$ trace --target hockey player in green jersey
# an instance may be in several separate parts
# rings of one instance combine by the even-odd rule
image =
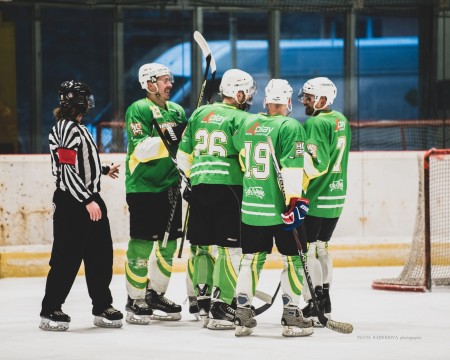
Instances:
[[[301,124],[296,120],[288,116],[291,110],[292,88],[286,80],[272,79],[266,87],[264,102],[268,112],[249,116],[239,129],[234,138],[234,143],[239,152],[241,162],[244,173],[243,183],[242,219],[241,230],[242,258],[236,287],[237,303],[235,322],[236,326],[235,335],[240,336],[250,335],[257,324],[251,306],[261,271],[265,262],[267,254],[271,252],[274,240],[278,250],[282,255],[284,269],[281,275],[281,286],[283,293],[282,335],[289,337],[307,336],[313,333],[312,321],[304,319],[299,308],[303,283],[302,264],[292,230],[300,225],[308,209],[308,200],[302,197],[302,186],[299,180],[303,178],[305,132]],[[286,193],[286,204],[278,185],[277,176],[272,160],[268,140],[269,136],[274,146],[277,160],[280,166]]]
[[[192,245],[196,245],[196,253],[193,259],[193,282],[197,298],[199,313],[204,325],[211,329],[234,329],[234,320],[235,310],[232,305],[234,300],[236,282],[241,253],[240,244],[240,210],[242,195],[242,176],[238,159],[238,153],[233,145],[232,137],[240,123],[249,115],[245,112],[250,107],[255,89],[254,80],[249,74],[238,69],[231,69],[224,73],[220,86],[220,91],[223,101],[199,107],[191,116],[179,147],[177,155],[178,164],[190,179],[193,191],[189,194],[190,212],[187,238]],[[217,245],[217,260],[211,255],[211,245]]]
[[[308,267],[317,297],[320,301],[320,309],[330,318],[331,306],[329,291],[332,280],[332,262],[328,249],[328,245],[343,209],[347,190],[347,169],[351,138],[351,131],[348,121],[344,115],[337,111],[330,108],[336,96],[337,90],[332,81],[324,77],[318,77],[307,81],[299,92],[299,99],[305,107],[305,113],[309,116],[304,125],[306,133],[306,142],[305,171],[307,179],[305,186],[306,195],[310,201],[310,208],[304,223],[306,229],[308,245],[307,260]],[[308,290],[303,293],[308,304],[303,310],[303,316],[315,318],[310,294]],[[316,320],[315,325],[321,326]]]
[[[130,239],[128,245],[125,269],[128,298],[126,307],[127,313],[127,322],[134,324],[148,324],[151,317],[162,320],[179,320],[181,316],[181,307],[164,296],[168,286],[172,271],[172,263],[177,244],[176,239],[181,236],[181,215],[180,176],[154,126],[153,119],[157,122],[174,154],[186,124],[186,117],[183,108],[177,104],[169,101],[173,80],[170,70],[162,64],[152,63],[141,66],[138,75],[142,89],[146,91],[146,97],[135,102],[126,111],[126,127],[128,142],[128,149],[126,157],[126,198],[130,214]],[[166,247],[162,246],[162,240],[167,226],[172,205],[176,200],[176,206]],[[154,247],[154,254],[150,256]]]

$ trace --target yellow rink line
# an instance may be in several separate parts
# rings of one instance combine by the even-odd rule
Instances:
[[[410,244],[387,244],[355,245],[329,245],[334,267],[384,266],[400,266],[405,264],[409,254]],[[0,252],[0,278],[11,277],[21,277],[46,276],[49,269],[49,264],[50,252],[10,251]],[[113,268],[114,274],[124,274],[124,266],[126,258],[126,249],[114,249],[114,261]],[[268,255],[265,268],[270,269],[282,269],[281,255],[274,250],[274,254]],[[173,264],[173,271],[178,272],[185,271],[188,252],[188,248],[185,248],[182,259],[175,258]],[[82,266],[78,275],[84,274],[84,270]]]

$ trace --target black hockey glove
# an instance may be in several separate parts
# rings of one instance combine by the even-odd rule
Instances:
[[[187,125],[186,123],[182,123],[176,125],[172,127],[167,127],[164,133],[164,136],[168,143],[171,144],[177,145],[180,141],[183,133]]]
[[[189,203],[191,199],[191,196],[192,192],[191,188],[186,186],[184,190],[182,195],[184,200]]]

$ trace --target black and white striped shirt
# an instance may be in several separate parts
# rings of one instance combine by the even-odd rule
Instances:
[[[56,179],[56,185],[58,189],[69,192],[73,196],[80,202],[87,204],[92,201],[93,194],[100,192],[100,179],[101,175],[110,172],[108,167],[102,167],[99,156],[97,147],[91,135],[86,127],[75,120],[60,119],[52,129],[49,135],[49,141],[52,164],[52,172]]]

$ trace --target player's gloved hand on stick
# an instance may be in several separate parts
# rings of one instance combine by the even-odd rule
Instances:
[[[164,136],[168,143],[176,145],[180,142],[182,135],[187,125],[186,123],[182,123],[176,125],[172,127],[168,126],[164,132]]]
[[[309,200],[304,198],[291,198],[288,206],[286,211],[283,213],[281,215],[283,222],[287,225],[283,230],[291,230],[299,226],[300,226],[309,210]]]
[[[192,190],[190,187],[186,186],[183,192],[182,196],[185,201],[189,203],[191,198]]]

